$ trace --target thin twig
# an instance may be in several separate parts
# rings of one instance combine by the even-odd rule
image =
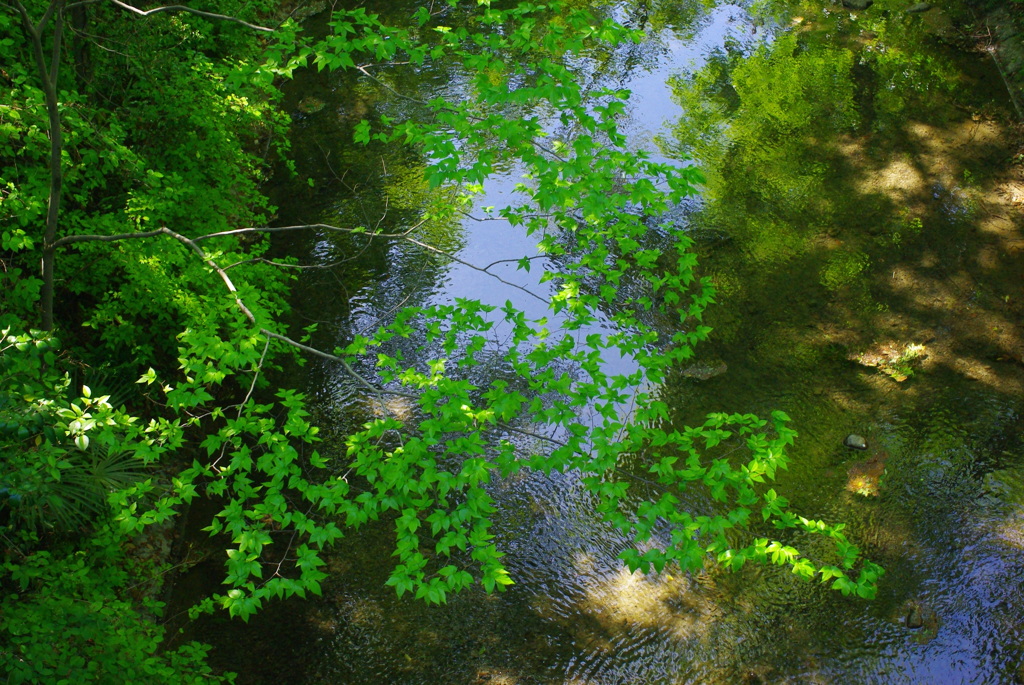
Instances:
[[[544,303],[548,303],[548,299],[538,295],[525,287],[506,280],[495,274],[487,270],[493,264],[483,268],[461,259],[450,253],[410,237],[404,237],[403,239],[430,251],[434,252],[462,265],[477,271],[487,274],[502,283],[517,289],[538,300]]]
[[[423,225],[427,219],[423,219],[402,233],[372,233],[356,228],[349,228],[320,223],[284,226],[250,227],[217,232],[204,235],[193,239],[197,242],[212,238],[253,233],[270,233],[317,229],[332,232],[339,232],[360,235],[365,235],[369,237],[402,238]]]
[[[426,107],[430,107],[430,103],[421,99],[406,95],[368,72],[367,68],[374,65],[366,64],[368,65],[357,65],[355,68],[367,77],[389,91],[395,96]]]
[[[264,349],[254,371],[251,385],[245,397],[239,405],[237,417],[240,419],[244,406],[248,401],[252,395],[259,376],[269,348],[270,340],[268,338],[265,344]]]
[[[514,258],[497,260],[492,262],[484,267],[482,267],[484,271],[499,264],[506,263],[521,263],[524,259],[528,261],[539,260],[546,260],[550,257],[547,255],[538,255],[531,257],[526,257],[519,259]]]

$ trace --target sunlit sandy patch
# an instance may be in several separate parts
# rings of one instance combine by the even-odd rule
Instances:
[[[992,270],[999,268],[1002,262],[1002,251],[993,245],[984,245],[979,248],[975,260],[980,268]]]
[[[962,289],[964,284],[952,278],[950,274],[946,274],[942,279],[929,278],[912,269],[905,266],[896,266],[889,276],[888,283],[889,287],[894,291],[909,299],[916,307],[924,309],[949,309],[955,306],[959,300],[958,291]],[[935,265],[920,263],[920,267],[927,268]]]
[[[961,178],[963,163],[958,152],[968,146],[973,150],[976,157],[984,154],[985,150],[1000,150],[1004,144],[1004,130],[996,123],[981,117],[965,119],[957,124],[950,124],[940,128],[912,121],[907,124],[906,131],[916,138],[920,149],[915,153],[916,161],[929,171],[929,184],[937,180],[945,186],[954,186]]]
[[[972,380],[983,383],[1004,392],[1018,394],[1024,392],[1024,386],[1014,368],[1017,356],[1009,356],[1005,358],[1002,357],[992,363],[975,358],[962,357],[953,360],[951,366],[955,371]]]
[[[927,187],[926,180],[917,166],[905,157],[899,157],[894,159],[884,168],[879,171],[875,176],[865,183],[871,186],[880,187],[890,192],[906,197],[924,192]],[[866,188],[861,190],[869,192],[870,188]]]
[[[952,360],[952,366],[955,371],[968,378],[988,384],[995,385],[998,383],[999,379],[995,369],[989,364],[976,358],[962,357]]]
[[[1018,207],[1024,205],[1024,183],[1016,182],[1008,182],[997,188],[996,192],[1002,196],[1009,204]]]
[[[413,420],[416,406],[410,398],[397,396],[388,396],[383,403],[377,401],[373,401],[372,408],[374,415],[380,418],[393,417],[404,423],[409,422]]]
[[[714,613],[714,606],[689,580],[669,573],[647,575],[634,573],[623,567],[616,573],[592,584],[581,603],[581,609],[594,616],[604,627],[624,629],[639,627],[650,628],[669,633],[680,639],[691,638],[707,628]]]
[[[1020,232],[1014,220],[1019,218],[1009,213],[1015,211],[1011,209],[1006,213],[1011,215],[1009,216],[999,213],[987,213],[979,217],[975,223],[981,233],[990,234],[997,236],[1007,236],[1011,239],[1016,236],[1020,237]]]
[[[858,354],[851,355],[850,359],[866,367],[876,368],[898,382],[902,382],[912,375],[914,371],[912,367],[916,361],[927,356],[927,351],[925,345],[918,343],[902,343],[895,340],[882,343],[876,343]]]
[[[1009,518],[998,526],[996,533],[997,539],[1006,545],[1015,549],[1024,551],[1024,514],[1017,513],[1016,515]]]

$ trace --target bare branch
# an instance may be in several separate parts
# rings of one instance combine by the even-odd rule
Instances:
[[[189,240],[196,243],[212,238],[243,235],[255,233],[270,233],[320,229],[335,232],[363,235],[368,237],[403,238],[410,232],[422,225],[422,221],[403,233],[369,233],[360,230],[334,226],[326,224],[315,224],[273,227],[250,227],[216,232],[195,237]],[[83,242],[114,242],[142,238],[147,238],[167,234],[165,228],[144,232],[137,232],[109,235],[83,234],[66,236],[54,242],[54,246],[58,247]]]
[[[168,12],[176,13],[181,12],[188,13],[206,18],[235,23],[242,25],[253,30],[268,33],[273,33],[275,29],[249,23],[236,17],[203,11],[181,5],[163,6],[147,10],[143,10],[118,0],[108,0],[113,4],[123,9],[144,17],[159,13]]]
[[[236,288],[225,270],[215,263],[194,241],[163,226],[158,232],[171,236],[194,251],[204,262],[219,275],[229,291],[233,296],[237,306],[251,323],[259,325],[254,315],[243,302],[237,292]],[[343,366],[350,375],[370,390],[378,394],[385,392],[371,383],[351,367],[347,360],[343,358],[306,345],[288,337],[260,326],[260,333],[270,338],[278,340],[315,356],[339,363]],[[387,394],[398,394],[390,392]]]
[[[66,236],[54,241],[53,246],[55,248],[77,243],[86,242],[114,242],[133,239],[153,237],[167,233],[163,228],[145,232],[138,232],[110,235],[99,235],[87,234]]]
[[[358,381],[367,389],[377,394],[383,393],[408,397],[416,397],[410,394],[386,391],[374,385],[353,369],[346,359],[303,344],[288,337],[261,327],[260,332],[270,338],[276,339],[296,348],[318,357],[341,364],[352,377]]]
[[[423,221],[400,233],[369,233],[361,230],[324,224],[315,224],[272,227],[250,227],[217,232],[188,239],[165,228],[150,231],[112,235],[76,235],[63,237],[52,244],[57,247],[83,242],[113,242],[131,239],[153,237],[163,234],[170,235],[180,240],[187,240],[189,245],[198,248],[198,243],[211,238],[260,233],[288,232],[303,230],[321,230],[359,235],[364,235],[370,238],[393,238],[403,240],[444,257],[469,268],[487,274],[504,284],[517,289],[542,302],[547,302],[547,299],[522,286],[502,278],[488,270],[493,266],[506,262],[516,262],[520,260],[498,260],[484,267],[480,267],[459,258],[453,254],[411,237],[410,233],[423,224]],[[280,264],[293,268],[311,268]],[[544,259],[543,255],[527,259]],[[225,270],[220,267],[216,267],[220,272]],[[238,265],[233,263],[229,268]]]
[[[518,260],[498,260],[485,267],[480,267],[461,259],[450,253],[408,236],[419,224],[402,233],[388,234],[379,233],[367,234],[361,231],[323,224],[278,227],[254,227],[217,232],[191,239],[165,227],[150,231],[108,235],[96,235],[86,234],[66,236],[52,243],[53,248],[88,242],[114,242],[168,235],[190,249],[212,270],[218,275],[234,298],[237,307],[252,324],[259,325],[255,316],[242,300],[226,269],[212,260],[198,243],[209,238],[241,235],[255,233],[266,233],[316,229],[379,237],[401,239],[475,270],[486,274],[543,302],[548,301],[524,287],[501,278],[488,270],[497,264]],[[367,390],[382,398],[384,394],[415,399],[417,395],[384,389],[376,386],[356,371],[346,359],[304,344],[282,334],[260,327],[260,333],[270,338],[278,340],[316,357],[342,365],[347,373]]]
[[[362,230],[342,227],[319,223],[315,224],[269,227],[250,227],[217,232],[200,236],[194,239],[197,242],[211,238],[256,233],[270,233],[317,229],[332,232],[338,232],[361,235],[369,237],[402,238],[424,224],[425,220],[414,225],[402,233],[372,233]]]
[[[478,217],[471,214],[463,210],[458,211],[465,217],[471,220],[482,223],[485,222],[497,222],[508,221],[505,217],[498,216],[486,217]]]
[[[37,31],[41,33],[50,20],[57,11],[62,3],[61,0],[52,0],[41,18],[39,23],[37,26]],[[57,23],[63,23],[59,19]]]
[[[226,272],[218,265],[195,243],[190,239],[182,235],[177,233],[166,227],[161,227],[159,231],[174,238],[188,247],[200,257],[204,263],[218,274],[233,297],[237,306],[250,322],[258,325],[255,315],[248,308],[237,293],[237,289]]]
[[[236,304],[250,322],[256,324],[256,318],[237,294],[237,289],[224,269],[211,260],[204,251],[192,240],[166,227],[162,227],[152,231],[110,235],[77,235],[67,236],[51,243],[53,248],[83,242],[112,242],[167,235],[177,240],[197,254],[207,266],[218,274],[234,297]]]
[[[399,91],[367,71],[367,67],[373,65],[357,65],[355,68],[367,77],[389,91],[395,96],[421,105],[425,107],[429,107],[430,103],[424,100],[409,96]]]
[[[41,35],[42,31],[57,10],[62,0],[52,0],[45,11],[38,24],[33,24],[24,5],[18,0],[13,0],[13,7],[21,16],[24,21],[26,26],[30,28],[30,34],[34,37]],[[9,9],[12,5],[4,3]]]
[[[195,242],[215,237],[253,233],[285,232],[290,231],[315,229],[376,237],[401,239],[427,250],[441,255],[466,267],[485,273],[504,284],[517,289],[542,302],[547,302],[547,299],[518,284],[506,280],[489,271],[491,267],[504,262],[510,262],[519,260],[500,260],[493,262],[485,267],[480,267],[459,258],[453,254],[413,238],[409,234],[424,223],[422,221],[401,233],[369,233],[355,229],[334,226],[326,224],[316,224],[275,227],[254,227],[238,229],[209,234],[195,238]],[[547,257],[529,257],[529,259],[543,259]]]
[[[268,352],[270,340],[268,338],[265,344],[264,349],[254,371],[252,381],[249,389],[245,397],[239,405],[237,417],[240,419],[245,405],[251,397],[254,390]]]
[[[346,262],[355,261],[355,257],[339,260],[326,264],[292,264],[259,257],[237,261],[222,268],[229,270],[236,267],[248,264],[265,264],[284,269],[309,270],[328,270],[333,269]]]
[[[402,239],[419,246],[429,251],[434,252],[462,265],[472,269],[486,274],[494,278],[504,284],[517,289],[542,302],[547,303],[548,299],[541,296],[522,286],[504,279],[488,270],[492,265],[511,260],[501,260],[485,267],[480,267],[461,259],[450,253],[407,236]]]
[[[485,271],[496,265],[504,263],[520,263],[523,259],[500,259],[492,262],[486,266],[481,268]],[[537,255],[535,256],[522,258],[528,261],[541,260],[547,260],[549,255]]]
[[[173,238],[189,248],[210,268],[218,274],[233,297],[238,308],[252,324],[259,326],[257,319],[238,294],[237,289],[224,269],[218,265],[192,240],[165,227],[147,233],[153,235],[165,234]],[[352,367],[347,360],[342,357],[322,351],[260,326],[260,333],[266,336],[280,341],[315,356],[341,364],[349,374],[367,389],[379,395],[385,394],[415,397],[409,394],[383,390],[372,384]],[[107,238],[126,239],[134,237],[143,237],[144,234],[137,233],[118,236],[106,236]],[[83,239],[90,236],[76,236]]]
[[[499,423],[498,426],[507,431],[533,438],[563,447],[567,445],[567,443],[557,438],[528,430],[519,428],[507,423]]]

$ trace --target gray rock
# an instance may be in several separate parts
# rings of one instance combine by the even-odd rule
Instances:
[[[923,13],[929,11],[934,7],[932,5],[926,2],[921,2],[915,4],[911,6],[905,10],[907,14],[919,13]]]
[[[867,450],[867,445],[866,441],[862,436],[855,434],[850,434],[845,439],[843,444],[848,448],[860,450]]]
[[[845,8],[856,11],[864,11],[873,5],[874,0],[842,0],[842,4]]]
[[[916,603],[911,606],[905,618],[906,626],[911,629],[920,629],[924,624],[924,615],[920,606]]]

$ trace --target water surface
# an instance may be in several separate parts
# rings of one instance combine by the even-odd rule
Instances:
[[[468,591],[435,608],[397,597],[384,584],[390,570],[393,532],[385,522],[348,536],[333,554],[323,598],[271,607],[244,632],[211,618],[202,632],[226,664],[246,652],[255,666],[242,682],[349,683],[1010,683],[1024,661],[1024,430],[1022,396],[1020,254],[1005,247],[1020,239],[1022,222],[997,196],[1006,107],[983,64],[945,47],[956,34],[943,10],[908,19],[880,0],[863,17],[831,7],[808,7],[779,21],[801,36],[800,52],[770,57],[759,69],[785,69],[787,59],[839,60],[842,50],[853,56],[845,118],[796,122],[779,137],[752,107],[736,73],[766,36],[767,19],[752,20],[739,7],[618,8],[621,19],[646,23],[648,42],[619,50],[589,71],[594,86],[628,87],[634,94],[623,127],[634,145],[673,161],[686,146],[682,87],[704,68],[718,68],[725,124],[746,135],[714,160],[705,201],[678,208],[672,216],[698,236],[703,268],[718,286],[720,304],[709,314],[716,332],[697,357],[720,375],[679,371],[661,391],[680,426],[710,411],[788,413],[800,435],[779,488],[802,515],[847,523],[851,538],[888,570],[874,602],[850,599],[777,568],[748,568],[734,575],[711,567],[701,574],[630,574],[616,556],[629,542],[595,515],[594,503],[574,474],[522,474],[492,486],[500,508],[494,527],[516,585],[500,595]],[[400,307],[474,297],[499,305],[507,299],[539,316],[547,286],[505,261],[534,253],[533,241],[503,222],[466,220],[427,225],[416,236],[513,284],[409,243],[325,234],[291,242],[286,249],[323,268],[303,271],[296,292],[296,323],[318,323],[317,344],[329,348],[389,320]],[[399,113],[405,104],[354,77],[301,74],[289,92],[294,106],[311,96],[326,105],[311,114],[296,110],[298,173],[315,179],[315,190],[281,186],[281,222],[384,226],[397,233],[414,224],[432,197],[420,177],[423,161],[403,150],[352,151],[351,128],[359,118]],[[324,453],[342,454],[345,432],[369,411],[340,370],[312,363],[304,379],[325,434]],[[829,94],[761,81],[763,103],[778,95],[789,112],[826,102],[845,86],[833,84]],[[407,92],[459,94],[458,67],[403,76]],[[519,178],[514,168],[491,179],[479,204],[501,204]],[[909,363],[912,375],[897,382],[893,358],[910,344],[923,344],[928,354]],[[923,70],[907,76],[872,56],[899,49]],[[857,453],[842,446],[851,431],[866,436],[869,450]],[[796,545],[813,550],[821,542],[795,535]],[[902,87],[897,103],[886,88]]]

